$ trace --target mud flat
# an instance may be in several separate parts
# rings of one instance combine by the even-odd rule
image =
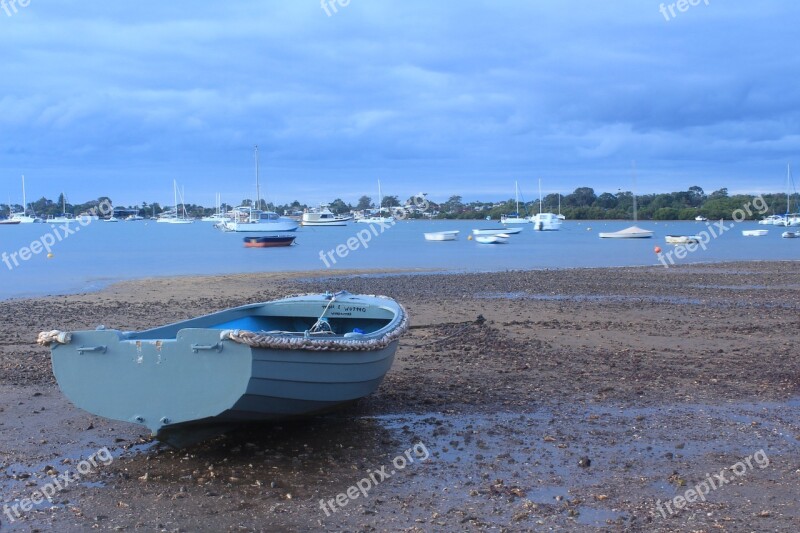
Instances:
[[[800,516],[800,361],[797,343],[800,319],[800,262],[752,262],[674,267],[557,270],[447,275],[442,274],[252,275],[145,280],[119,284],[97,293],[0,302],[0,505],[8,506],[14,521],[0,508],[3,530],[331,531],[796,531]],[[309,421],[248,427],[188,449],[172,450],[153,442],[137,427],[93,417],[70,406],[53,383],[47,351],[34,345],[35,334],[42,329],[144,328],[240,304],[324,289],[388,295],[400,300],[411,313],[413,329],[401,342],[397,361],[378,393],[341,412]],[[53,498],[16,517],[11,507],[69,472],[76,478]],[[100,449],[107,449],[113,458],[76,475]]]

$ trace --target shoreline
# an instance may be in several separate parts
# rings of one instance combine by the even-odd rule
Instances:
[[[682,263],[664,267],[661,263],[617,266],[575,266],[555,267],[545,266],[538,268],[510,269],[496,270],[492,269],[475,271],[469,270],[454,270],[421,268],[395,269],[376,268],[372,269],[314,270],[250,272],[227,274],[190,274],[155,276],[149,276],[137,278],[109,280],[92,289],[76,289],[43,294],[36,294],[0,299],[0,303],[7,303],[50,298],[93,295],[109,291],[115,292],[119,287],[142,285],[151,282],[163,283],[170,281],[219,281],[240,278],[261,278],[290,280],[300,282],[324,279],[336,279],[360,276],[375,279],[386,277],[433,275],[432,276],[486,275],[500,273],[525,273],[545,271],[605,271],[625,269],[638,269],[661,268],[665,270],[676,270],[697,267],[766,263],[791,264],[800,260],[757,260],[719,261],[699,261]]]
[[[513,529],[672,531],[721,529],[725,531],[788,530],[800,519],[796,464],[800,427],[800,356],[796,348],[800,286],[800,261],[752,261],[661,267],[549,269],[456,274],[396,273],[374,278],[358,270],[312,278],[303,273],[161,278],[122,282],[95,293],[0,302],[6,321],[0,335],[0,488],[6,503],[15,504],[49,481],[45,466],[61,473],[106,446],[115,459],[54,500],[54,506],[36,507],[10,530],[139,530],[367,530],[378,521],[380,531],[410,530]],[[327,289],[392,296],[407,308],[413,327],[400,341],[396,361],[376,393],[339,412],[310,420],[251,426],[180,452],[150,442],[143,427],[91,416],[66,401],[52,378],[48,351],[33,344],[37,331],[91,329],[98,325],[134,331],[242,304]],[[327,517],[320,509],[319,500],[328,500],[421,441],[431,455]],[[720,472],[763,449],[770,467],[755,469],[674,515],[657,508],[703,481],[707,472]]]

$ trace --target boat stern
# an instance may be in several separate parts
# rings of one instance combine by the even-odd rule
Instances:
[[[250,348],[244,345],[220,340],[218,331],[199,329],[182,329],[173,340],[128,340],[123,332],[111,330],[73,332],[68,344],[52,343],[51,350],[53,372],[62,391],[78,407],[103,417],[144,425],[154,433],[174,425],[214,417],[233,406],[246,391],[251,377],[252,365]]]

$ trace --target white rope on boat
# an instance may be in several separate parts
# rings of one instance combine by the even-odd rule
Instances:
[[[318,338],[302,336],[291,337],[285,336],[278,336],[268,333],[259,333],[243,330],[223,330],[220,335],[220,340],[229,340],[255,348],[287,350],[336,351],[367,351],[383,349],[398,339],[407,332],[409,326],[407,314],[402,306],[398,304],[402,314],[402,318],[398,326],[381,338],[364,340],[338,337],[334,339],[328,337]]]
[[[48,331],[39,333],[37,340],[37,344],[48,348],[52,343],[67,344],[71,342],[71,333],[57,330]]]
[[[229,340],[255,348],[292,350],[331,351],[367,351],[383,349],[398,339],[408,331],[409,327],[408,316],[403,306],[395,301],[400,310],[402,317],[399,324],[391,331],[378,339],[362,339],[341,337],[331,338],[332,332],[324,331],[319,331],[322,319],[333,301],[335,294],[313,327],[307,332],[256,332],[244,330],[223,330],[220,334],[220,340]],[[67,344],[71,342],[71,333],[57,330],[42,332],[38,335],[37,342],[40,346],[49,347],[54,343]],[[317,296],[317,294],[303,294],[290,297]],[[385,296],[371,295],[371,297],[392,300]]]

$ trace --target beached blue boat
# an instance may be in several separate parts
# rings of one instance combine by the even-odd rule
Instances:
[[[375,391],[392,365],[399,338],[408,329],[408,318],[402,306],[390,298],[341,292],[291,297],[270,302],[247,305],[144,331],[130,332],[103,329],[71,332],[52,331],[40,333],[39,344],[50,347],[53,371],[61,390],[76,406],[99,416],[144,425],[161,438],[202,425],[235,423],[312,415],[364,397]]]

